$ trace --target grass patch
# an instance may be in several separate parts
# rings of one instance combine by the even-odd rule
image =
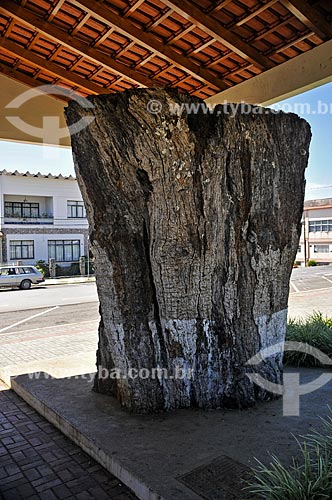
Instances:
[[[322,313],[316,312],[305,319],[297,319],[299,320],[290,319],[287,326],[286,341],[292,341],[305,343],[322,351],[323,353],[332,358],[332,318],[324,317]],[[321,362],[313,356],[307,353],[303,353],[295,351],[286,351],[284,354],[284,364],[286,365],[298,367],[302,366],[307,367],[314,367],[321,366]]]
[[[330,415],[326,419],[322,419],[323,427],[322,432],[315,431],[311,434],[304,436],[304,445],[298,442],[299,448],[299,457],[296,461],[293,457],[292,465],[286,468],[276,456],[272,456],[272,462],[267,466],[258,461],[258,466],[252,469],[253,473],[253,477],[248,483],[247,491],[256,499],[273,500],[328,500],[332,498],[332,426],[331,409],[329,408]]]

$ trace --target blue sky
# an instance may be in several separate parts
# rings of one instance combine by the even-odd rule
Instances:
[[[306,198],[308,199],[332,197],[332,153],[331,149],[332,141],[332,84],[330,83],[325,85],[283,101],[271,107],[281,108],[285,111],[291,111],[301,116],[310,123],[312,131],[312,138],[310,148],[309,165],[306,174],[307,185]]]
[[[295,112],[307,120],[311,124],[313,134],[310,151],[309,166],[306,172],[307,184],[306,199],[332,197],[332,153],[331,149],[332,137],[332,83],[320,87],[281,102],[273,106],[289,111]],[[21,172],[29,171],[33,173],[37,172],[68,175],[74,175],[74,169],[70,148],[47,147],[13,142],[0,141],[0,170],[5,169],[11,171],[17,170]]]

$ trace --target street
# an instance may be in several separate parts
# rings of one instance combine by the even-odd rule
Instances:
[[[68,304],[76,304],[94,302],[98,301],[98,297],[95,283],[85,283],[47,286],[43,285],[33,286],[29,291],[24,291],[17,289],[0,289],[0,314],[6,312],[28,310],[43,307],[51,307],[57,305],[61,307]]]
[[[84,324],[88,322],[94,323],[98,322],[99,315],[98,310],[98,297],[95,283],[84,283],[82,284],[70,285],[36,286],[27,291],[6,289],[0,289],[0,334],[18,332],[25,332],[39,328],[43,330],[64,325],[75,325]]]
[[[61,326],[67,325],[68,329],[76,329],[80,324],[85,325],[89,323],[97,326],[99,317],[98,306],[98,297],[95,283],[87,283],[45,286],[35,286],[31,290],[25,291],[14,289],[0,289],[0,335],[18,332],[26,332],[39,329],[45,333],[55,327],[59,330]],[[293,270],[290,288],[289,313],[291,317],[308,314],[315,310],[320,310],[325,314],[332,314],[332,266],[323,266],[314,268],[299,268]]]
[[[28,291],[4,289],[0,290],[0,370],[5,367],[17,366],[21,363],[33,364],[41,360],[52,361],[72,356],[89,355],[94,358],[98,340],[99,306],[96,285],[92,282],[86,283],[45,286],[37,286]],[[289,309],[289,317],[303,317],[317,310],[327,315],[332,315],[332,266],[313,268],[301,268],[293,270],[290,288]]]
[[[99,306],[95,283],[84,283],[80,284],[73,284],[45,286],[37,286],[27,291],[4,289],[0,290],[0,370],[9,367],[14,367],[20,364],[28,365],[45,360],[57,360],[82,354],[95,353],[97,345],[97,333],[99,318],[98,306]]]
[[[332,316],[332,266],[319,266],[317,267],[301,268],[293,269],[290,286],[289,309],[288,318],[303,317],[313,313],[315,311],[320,311],[325,315]]]

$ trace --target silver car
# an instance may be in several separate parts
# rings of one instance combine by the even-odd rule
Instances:
[[[36,267],[27,265],[23,266],[12,266],[0,266],[0,287],[6,287],[15,288],[17,287],[23,290],[27,290],[30,289],[32,284],[37,284],[45,281],[43,274],[39,271]]]

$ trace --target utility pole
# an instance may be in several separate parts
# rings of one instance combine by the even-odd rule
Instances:
[[[307,267],[307,247],[306,230],[306,223],[305,212],[304,214],[303,227],[304,245],[304,266]]]

